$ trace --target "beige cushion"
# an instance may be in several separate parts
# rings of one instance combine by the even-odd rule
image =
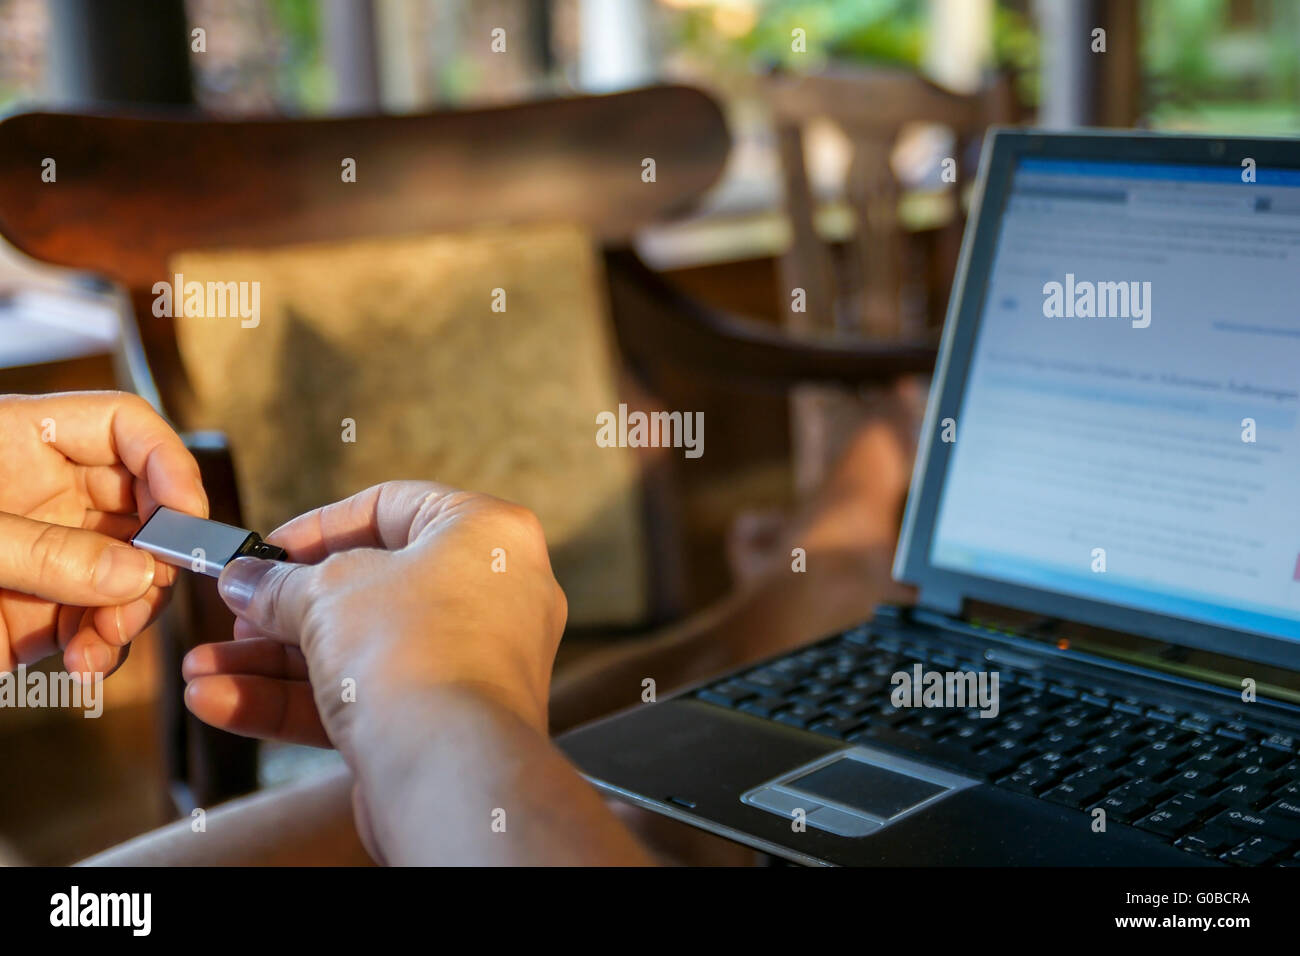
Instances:
[[[195,425],[225,430],[231,441],[248,523],[264,533],[297,514],[387,479],[427,478],[512,499],[536,510],[546,530],[556,572],[569,597],[571,623],[627,624],[643,618],[647,597],[637,475],[631,451],[595,445],[597,412],[617,408],[614,364],[598,259],[587,235],[569,226],[477,230],[461,234],[309,245],[271,250],[187,252],[174,257],[172,268],[186,282],[258,282],[260,317],[256,327],[244,327],[239,316],[186,316],[175,319],[181,356],[196,393]],[[344,442],[344,419],[355,420],[355,443]],[[496,289],[505,290],[505,312],[492,311]]]

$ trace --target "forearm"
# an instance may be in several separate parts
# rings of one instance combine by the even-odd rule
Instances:
[[[359,723],[356,762],[361,794],[374,839],[388,864],[404,865],[646,865],[652,858],[545,736],[497,702],[470,689],[451,687],[388,702]]]
[[[143,866],[372,865],[354,827],[351,795],[353,780],[346,767],[236,800],[207,811],[202,830],[196,830],[190,817],[151,832],[89,858],[82,865]]]

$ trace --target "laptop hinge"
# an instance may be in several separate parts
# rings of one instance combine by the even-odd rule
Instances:
[[[939,613],[956,617],[960,617],[963,610],[964,598],[960,592],[952,588],[946,588],[934,585],[922,586],[918,596],[917,603],[920,607]]]

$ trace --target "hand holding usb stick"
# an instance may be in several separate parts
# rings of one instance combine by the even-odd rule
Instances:
[[[267,543],[255,532],[219,522],[197,517],[159,506],[131,539],[132,545],[151,554],[161,562],[218,578],[224,567],[237,557],[254,557],[282,561],[287,559],[287,551]]]

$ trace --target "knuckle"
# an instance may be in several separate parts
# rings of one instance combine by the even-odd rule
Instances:
[[[153,413],[154,409],[145,399],[134,393],[118,390],[109,393],[110,400],[120,408],[130,411],[141,413]]]
[[[45,524],[32,541],[30,552],[30,560],[36,575],[36,580],[49,580],[63,577],[71,570],[70,543],[69,530],[61,525]]]
[[[540,518],[530,509],[524,506],[512,503],[502,503],[501,516],[511,530],[523,540],[535,543],[544,541],[543,527]]]
[[[314,571],[308,584],[307,594],[313,603],[339,591],[351,583],[354,577],[344,554],[336,554],[330,556],[320,563],[314,566]]]

